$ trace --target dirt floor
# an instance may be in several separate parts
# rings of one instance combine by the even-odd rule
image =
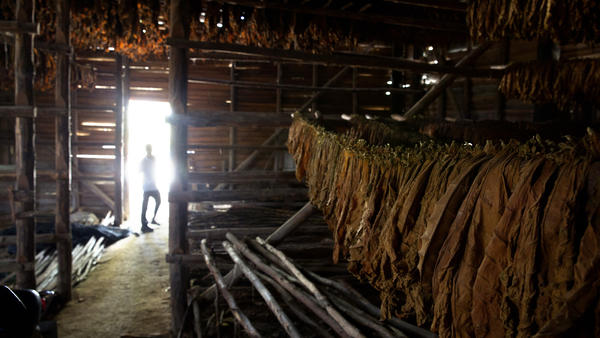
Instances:
[[[59,337],[92,337],[155,336],[167,335],[170,331],[169,284],[168,265],[165,261],[165,255],[167,250],[168,226],[165,222],[152,233],[129,237],[116,243],[108,248],[99,263],[86,280],[74,288],[73,300],[57,315]]]

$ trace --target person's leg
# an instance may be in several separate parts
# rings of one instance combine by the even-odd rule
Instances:
[[[150,196],[149,192],[144,191],[143,198],[142,211],[141,216],[141,220],[142,226],[147,226],[148,221],[147,223],[146,214],[149,197]]]
[[[155,208],[154,213],[151,224],[161,225],[155,220],[157,213],[157,212],[161,203],[161,199],[160,192],[158,191],[154,191],[152,195],[155,201]]]

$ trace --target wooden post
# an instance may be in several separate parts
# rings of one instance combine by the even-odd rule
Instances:
[[[230,111],[233,112],[236,110],[236,87],[232,84],[230,87]],[[232,172],[235,168],[235,150],[230,148],[228,155],[228,171]],[[234,145],[236,141],[236,127],[229,127],[229,144]],[[236,79],[236,63],[232,61],[230,69],[230,79],[233,83]],[[229,187],[232,188],[232,186]]]
[[[69,56],[61,53],[56,53],[57,69],[55,91],[55,106],[65,109],[64,113],[57,115],[55,125],[55,169],[57,174],[56,189],[56,202],[55,231],[58,239],[57,243],[58,265],[58,282],[57,289],[61,296],[67,301],[71,299],[72,248],[70,218],[70,192],[69,188],[70,170],[69,128],[70,108],[70,77]],[[56,43],[69,45],[70,41],[70,2],[66,0],[58,0],[56,9],[57,13],[56,24]]]
[[[169,98],[173,115],[186,115],[187,109],[188,48],[177,48],[171,47],[169,51]],[[183,325],[184,321],[187,299],[186,295],[188,286],[188,270],[183,264],[169,264],[170,282],[172,326],[173,332],[178,332]],[[170,187],[170,192],[181,192],[187,190],[187,126],[179,124],[171,124],[171,154],[174,167],[174,178]],[[169,243],[168,254],[172,255],[188,253],[188,246],[186,238],[187,216],[187,203],[169,203]],[[171,0],[170,7],[170,37],[187,39],[189,35],[189,2],[184,0]]]
[[[463,109],[465,118],[470,119],[472,118],[471,113],[472,107],[471,102],[472,104],[472,80],[470,76],[466,76],[464,80],[463,89]],[[467,43],[468,52],[471,52],[472,48],[472,42],[469,40]]]
[[[282,89],[277,87],[276,92],[276,112],[279,113],[282,111]],[[277,85],[281,85],[282,75],[283,75],[282,64],[281,62],[277,62],[277,68],[276,83]]]
[[[123,105],[122,130],[122,151],[123,157],[122,164],[124,169],[128,158],[128,108],[130,93],[130,76],[129,59],[125,56],[123,56],[123,71],[121,80],[122,86]],[[129,206],[129,189],[127,177],[123,168],[123,185],[122,183],[123,191],[123,219],[126,220],[129,218],[130,207]]]
[[[357,115],[358,111],[358,93],[353,91],[352,96],[352,113]],[[352,70],[352,87],[354,90],[357,86],[358,82],[358,70],[355,66]]]
[[[15,122],[16,190],[31,194],[35,191],[34,178],[34,127],[32,118],[16,117]],[[33,36],[26,33],[15,33],[14,61],[15,85],[15,105],[34,106],[33,93]],[[18,218],[15,222],[16,226],[17,246],[17,254],[16,261],[22,266],[17,270],[16,281],[17,288],[30,288],[35,289],[36,283],[33,267],[35,254],[35,247],[34,238],[35,228],[33,218]],[[32,0],[16,0],[16,18],[17,22],[32,22],[33,16],[33,7]],[[34,211],[34,201],[30,199],[20,199],[15,201],[15,214]]]
[[[312,66],[312,85],[313,87],[317,87],[318,83],[318,65],[314,64]],[[317,99],[313,100],[311,107],[311,112],[312,114],[316,114],[317,108]],[[311,93],[314,95],[317,93],[315,92]]]
[[[79,120],[78,112],[70,108],[71,118],[71,123],[70,127],[71,133],[71,152],[72,156],[70,160],[71,160],[71,168],[79,168],[78,157],[77,159],[78,149],[78,136],[77,136]],[[78,177],[71,180],[71,193],[73,210],[78,210],[80,207],[80,186]],[[75,106],[77,102],[77,89],[71,92],[71,107]]]
[[[114,186],[114,191],[115,195],[114,200],[115,207],[113,211],[114,217],[114,226],[120,226],[123,220],[123,207],[122,202],[123,198],[122,189],[122,174],[123,130],[123,103],[122,72],[123,58],[119,53],[115,58],[116,67],[115,71],[116,85],[116,97],[115,120],[115,149]]]
[[[391,110],[392,114],[400,114],[403,112],[404,102],[404,93],[392,91],[391,94]],[[403,72],[396,70],[392,70],[391,77],[392,84],[391,87],[394,88],[400,88],[404,81]],[[395,41],[392,45],[392,55],[395,57],[399,57],[403,56],[403,45]]]
[[[498,89],[497,94],[497,107],[496,120],[505,120],[506,108],[506,97]],[[505,39],[502,43],[500,50],[500,61],[504,64],[508,64],[510,56],[510,39]]]
[[[557,117],[557,110],[555,105],[551,102],[536,102],[534,106],[533,119],[534,122],[539,122],[551,120]],[[538,41],[537,48],[537,61],[550,61],[554,59],[553,54],[554,42],[549,39],[542,39]]]

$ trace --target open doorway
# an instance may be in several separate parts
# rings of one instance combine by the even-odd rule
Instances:
[[[143,176],[140,170],[141,161],[146,155],[146,144],[152,145],[152,152],[155,158],[156,171],[155,175],[157,187],[160,193],[162,202],[157,214],[156,220],[163,225],[168,224],[168,193],[173,171],[170,156],[170,126],[166,121],[166,117],[172,113],[168,102],[130,100],[127,112],[128,138],[127,142],[128,152],[125,167],[129,192],[129,215],[128,220],[129,228],[135,231],[141,227],[141,214],[143,198]],[[148,203],[147,218],[151,221],[155,205],[154,199],[150,198]]]

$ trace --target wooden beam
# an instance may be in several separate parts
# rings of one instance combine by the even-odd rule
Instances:
[[[280,151],[287,150],[287,146],[265,145],[242,145],[238,144],[234,145],[226,144],[217,144],[211,145],[205,144],[203,145],[188,145],[188,149],[209,150],[227,150],[231,149],[242,150],[249,150],[272,151]]]
[[[9,32],[19,34],[32,34],[36,35],[40,34],[40,25],[29,21],[29,19],[25,19],[28,21],[18,21],[0,20],[0,32]]]
[[[188,48],[169,48],[169,98],[173,116],[183,116],[187,114],[188,64]],[[172,331],[178,333],[184,325],[187,302],[187,291],[189,284],[188,268],[180,264],[169,264],[169,270],[170,282]],[[171,153],[174,169],[174,178],[171,184],[170,193],[179,194],[186,193],[187,185],[187,126],[180,124],[171,124]],[[187,217],[187,202],[169,202],[169,232],[168,255],[187,254],[189,250],[186,237]],[[188,39],[190,26],[189,9],[189,2],[185,0],[171,0],[169,18],[170,38]]]
[[[308,199],[306,189],[281,189],[267,189],[245,190],[217,191],[191,191],[171,192],[169,195],[169,202],[174,203],[200,202],[209,201],[215,202],[234,201],[246,200],[259,201],[304,201]]]
[[[70,105],[70,71],[69,56],[65,54],[58,54],[56,60],[55,105],[59,108],[68,111],[66,115],[57,116],[55,120],[55,168],[57,176],[56,185],[56,200],[55,233],[61,239],[57,243],[58,277],[57,290],[67,302],[71,299],[72,283],[72,251],[70,215],[70,195],[69,182],[71,174],[70,161],[70,134],[69,125],[70,115],[69,111]],[[70,0],[56,0],[56,31],[55,38],[58,45],[64,44],[68,45],[70,40]]]
[[[212,0],[222,3],[251,7],[272,9],[300,14],[304,14],[355,21],[373,24],[382,24],[394,26],[418,28],[424,30],[428,30],[465,33],[466,29],[466,25],[462,22],[450,22],[442,20],[430,20],[417,18],[409,16],[370,14],[358,13],[349,11],[341,10],[307,7],[272,1],[242,0]]]
[[[264,56],[284,60],[291,60],[330,66],[345,66],[375,69],[407,70],[424,73],[442,73],[476,77],[493,78],[498,78],[502,76],[503,70],[488,68],[478,68],[464,67],[464,65],[450,66],[445,66],[401,58],[361,54],[341,53],[333,53],[328,55],[307,53],[299,51],[246,46],[233,44],[217,43],[194,41],[181,39],[169,38],[166,42],[173,47],[198,49],[206,51],[213,51],[235,53],[247,55]]]
[[[124,98],[122,78],[123,56],[118,53],[115,59],[116,68],[115,71],[116,100],[115,119],[115,131],[114,135],[115,139],[115,147],[114,152],[115,156],[114,169],[114,195],[114,206],[113,213],[115,218],[114,223],[115,226],[120,226],[123,221],[123,193],[122,176],[123,160],[122,156],[123,148],[123,102]]]
[[[35,243],[38,244],[42,243],[44,244],[61,242],[59,241],[71,240],[71,236],[70,234],[63,236],[62,234],[58,235],[55,233],[45,233],[43,234],[35,234]],[[0,236],[0,245],[13,245],[17,243],[17,240],[16,236],[10,235]]]
[[[262,183],[263,182],[277,182],[286,181],[297,182],[295,172],[284,172],[262,171],[258,172],[252,171],[233,171],[229,172],[194,173],[188,173],[189,183],[200,183],[217,184],[221,183],[236,184]]]
[[[237,81],[202,78],[190,78],[187,82],[198,84],[214,84],[226,86],[230,86],[232,85],[236,87],[259,89],[275,89],[279,91],[283,89],[289,90],[306,91],[310,91],[314,92],[318,91],[335,92],[349,92],[353,93],[360,92],[383,92],[387,91],[412,93],[421,91],[408,88],[375,87],[326,87],[313,85],[311,86],[284,84],[262,82],[244,81]]]
[[[167,121],[175,125],[201,127],[219,126],[260,127],[289,127],[292,120],[290,114],[280,114],[264,112],[239,112],[217,111],[205,111],[201,112],[194,112],[184,116],[178,115],[172,115],[167,118]]]
[[[35,190],[34,177],[34,123],[32,118],[16,117],[15,122],[15,140],[16,190],[30,192]],[[33,36],[22,32],[16,32],[15,37],[14,60],[15,87],[14,91],[15,105],[20,106],[34,106],[33,79],[33,55],[32,50]],[[21,288],[35,289],[36,285],[35,275],[33,269],[26,269],[25,265],[34,264],[35,254],[35,244],[34,240],[35,228],[34,219],[16,219],[17,253],[16,262],[21,265],[16,274],[16,287]],[[16,20],[23,23],[33,21],[33,0],[16,0]],[[15,201],[14,214],[34,211],[34,201]]]
[[[428,90],[428,92],[405,113],[403,117],[392,115],[392,118],[402,120],[423,112],[440,94],[444,93],[447,87],[452,84],[457,77],[455,74],[446,74],[440,79],[438,83]],[[456,67],[458,67],[469,64],[481,55],[489,48],[492,43],[490,41],[482,44],[463,57],[460,61],[457,62]]]
[[[398,4],[418,7],[429,8],[452,11],[465,12],[467,8],[467,3],[457,2],[458,1],[436,0],[430,0],[426,1],[418,0],[385,0],[383,1]]]
[[[115,210],[115,204],[111,197],[103,191],[93,183],[89,181],[83,180],[78,180],[79,183],[91,192],[95,194],[96,196],[100,198],[100,200],[112,210]]]

